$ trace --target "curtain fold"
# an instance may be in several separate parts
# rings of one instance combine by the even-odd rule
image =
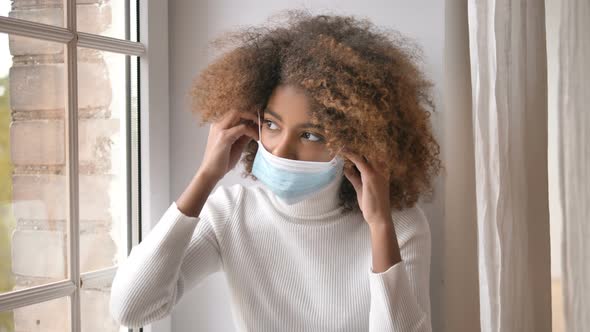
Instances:
[[[478,258],[481,331],[539,332],[551,330],[550,251],[547,170],[547,94],[544,1],[468,0],[468,16],[472,91],[473,133],[474,140],[478,237]]]
[[[590,326],[590,116],[588,109],[590,99],[590,0],[562,0],[559,36],[558,66],[557,73],[558,80],[556,117],[557,121],[557,140],[556,144],[558,156],[557,165],[558,169],[559,207],[563,226],[562,235],[562,283],[564,298],[564,318],[566,331],[575,332],[589,331]]]

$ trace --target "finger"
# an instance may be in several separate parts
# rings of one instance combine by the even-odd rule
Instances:
[[[377,161],[375,164],[378,166],[373,168],[375,169],[378,170],[379,174],[387,180],[389,180],[389,170],[385,162],[381,161]]]
[[[218,122],[221,123],[224,121],[228,121],[237,111],[238,110],[231,108],[233,109],[230,109],[222,115]]]
[[[359,155],[349,152],[341,152],[356,165],[360,172],[368,175],[372,172],[372,168],[368,162],[363,158],[362,159]]]
[[[244,135],[248,136],[253,139],[258,139],[258,132],[251,127],[246,124],[240,124],[224,131],[222,135],[224,139],[229,143],[227,144],[232,144],[239,138]]]
[[[257,125],[259,124],[257,115],[247,112],[240,111],[233,109],[229,112],[229,116],[223,120],[221,124],[220,124],[222,129],[228,129],[237,125],[241,123],[249,124],[251,120],[253,123]]]
[[[238,113],[238,110],[234,109],[232,109],[227,113],[225,115],[219,123],[220,128],[223,129],[228,129],[234,126],[235,124]]]
[[[256,124],[260,123],[259,122],[259,119],[257,115],[249,112],[240,112],[239,115],[241,119],[243,119],[250,120]]]
[[[378,168],[382,169],[386,166],[385,162],[384,162],[381,160],[376,160],[375,162],[374,160],[372,164],[376,165]]]
[[[344,171],[345,175],[349,181],[350,181],[354,188],[356,192],[360,193],[360,192],[362,188],[362,183],[360,175],[355,171],[352,169],[345,169]]]

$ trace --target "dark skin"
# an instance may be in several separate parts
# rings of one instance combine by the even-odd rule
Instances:
[[[334,157],[325,146],[322,128],[311,124],[309,114],[310,101],[301,89],[289,85],[281,85],[274,90],[269,100],[261,122],[256,115],[236,110],[227,113],[225,117],[211,126],[203,162],[192,181],[175,203],[184,214],[195,216],[199,214],[208,196],[217,183],[227,172],[235,167],[246,145],[253,139],[258,140],[258,125],[261,125],[262,142],[265,148],[273,154],[283,158],[310,161],[329,161]],[[374,273],[382,273],[402,260],[392,218],[389,194],[389,178],[387,173],[379,171],[385,169],[380,161],[372,161],[344,149],[339,153],[357,166],[355,170],[345,170],[344,174],[354,187],[362,214],[370,229],[372,244],[372,269]]]

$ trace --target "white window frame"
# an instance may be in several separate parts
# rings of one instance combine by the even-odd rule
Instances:
[[[65,44],[64,61],[67,76],[65,128],[68,200],[68,234],[79,234],[78,134],[77,103],[77,47],[83,47],[139,57],[140,84],[139,89],[140,124],[141,198],[140,207],[142,236],[146,236],[169,205],[169,136],[168,45],[168,0],[140,0],[138,17],[140,34],[138,42],[124,40],[76,31],[76,0],[64,0],[64,19],[65,27],[59,27],[7,17],[0,16],[0,33],[15,35],[56,42]],[[110,282],[115,275],[116,266],[80,274],[79,257],[79,236],[68,236],[69,278],[65,280],[11,292],[0,295],[0,311],[5,311],[69,296],[70,300],[71,319],[70,326],[72,332],[81,332],[80,307],[80,292],[82,284]],[[146,332],[167,332],[171,331],[170,316],[156,323],[144,326],[142,330]],[[133,243],[137,244],[137,235]],[[150,80],[151,76],[159,79]]]

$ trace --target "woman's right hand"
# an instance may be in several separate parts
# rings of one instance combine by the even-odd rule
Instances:
[[[202,175],[215,181],[221,180],[225,174],[235,167],[241,156],[246,145],[253,139],[258,140],[258,130],[259,120],[255,114],[231,110],[218,121],[212,124],[210,128],[205,154],[198,172]]]

